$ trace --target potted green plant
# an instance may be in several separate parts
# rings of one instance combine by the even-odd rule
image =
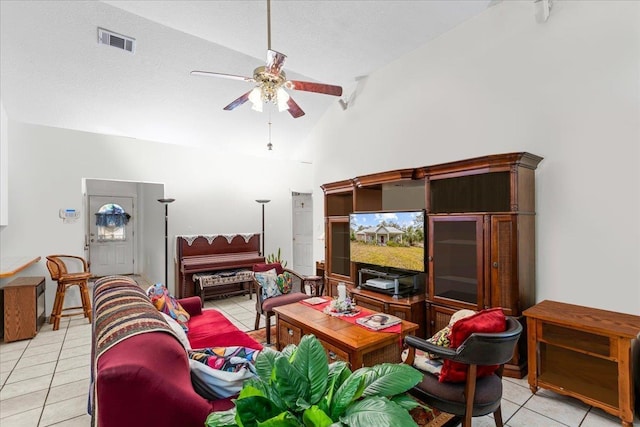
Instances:
[[[211,413],[206,421],[206,427],[237,426],[245,427],[262,426],[296,426],[317,427],[340,426],[416,426],[408,410],[421,405],[404,393],[422,379],[422,373],[407,364],[384,363],[371,367],[364,367],[352,372],[344,361],[336,361],[328,365],[325,352],[317,337],[305,334],[298,346],[289,345],[280,352],[265,348],[256,359],[255,365],[257,376],[246,381],[235,403],[236,407],[227,411]]]
[[[281,264],[284,269],[287,265],[287,261],[283,261],[281,257],[281,250],[282,249],[278,248],[277,253],[274,253],[267,255],[266,260],[267,263],[279,263]]]

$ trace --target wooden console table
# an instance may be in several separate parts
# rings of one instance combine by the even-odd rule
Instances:
[[[527,317],[528,351],[528,381],[533,394],[540,387],[580,399],[587,404],[597,407],[620,418],[623,426],[632,427],[634,415],[633,409],[634,401],[632,342],[638,339],[640,332],[640,316],[613,312],[546,300],[522,312]]]

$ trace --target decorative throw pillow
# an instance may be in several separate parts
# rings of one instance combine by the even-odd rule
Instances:
[[[236,372],[250,364],[254,363],[260,350],[239,346],[231,346],[229,347],[216,347],[193,350],[188,353],[189,358],[204,364],[214,369],[230,372]],[[250,365],[248,369],[254,369]]]
[[[476,312],[472,310],[464,309],[455,312],[451,317],[448,325],[439,331],[435,333],[432,337],[426,340],[432,344],[448,348],[451,347],[450,335],[452,326],[459,320],[474,315]],[[440,357],[434,354],[428,353],[427,354],[430,359],[436,359]]]
[[[438,376],[440,375],[443,363],[441,359],[431,359],[428,354],[428,353],[416,348],[414,356],[413,367],[419,370],[430,373],[434,375]],[[401,354],[401,358],[402,362],[406,362],[406,358],[408,357],[409,349],[405,348]]]
[[[435,345],[436,345],[448,348],[450,347],[450,337],[451,327],[448,325],[436,333],[431,337],[425,340]],[[429,359],[437,359],[441,357],[432,353],[425,353]]]
[[[243,386],[245,381],[255,375],[254,363],[260,351],[245,347],[234,346],[232,347],[219,347],[202,349],[189,352],[189,361],[192,383],[196,392],[206,399],[211,400],[233,396],[239,393]]]
[[[291,290],[292,278],[291,274],[289,272],[285,272],[282,274],[278,274],[276,278],[276,283],[280,294],[286,294],[290,293]]]
[[[451,348],[456,348],[462,344],[472,333],[484,333],[501,332],[505,331],[506,325],[506,319],[501,308],[497,307],[481,311],[471,316],[459,320],[451,327],[450,340],[450,344]],[[466,379],[466,365],[445,359],[439,379],[440,382],[464,382]],[[477,375],[479,377],[487,376],[493,374],[498,367],[496,364],[491,366],[478,366]]]
[[[418,369],[422,371],[428,372],[434,375],[439,376],[441,372],[443,364],[442,360],[432,358],[430,354],[416,348],[413,366]]]
[[[277,274],[275,269],[273,269],[263,272],[256,272],[255,277],[261,288],[263,301],[264,300],[281,294],[277,284]]]
[[[236,372],[231,372],[214,369],[193,359],[189,359],[191,381],[195,392],[207,400],[213,400],[231,397],[237,395],[243,387],[246,380],[256,376],[249,368],[243,368]]]
[[[185,331],[179,323],[169,315],[163,312],[161,313],[180,341],[183,346],[187,352],[191,351],[191,347]]]
[[[147,294],[156,308],[160,311],[167,314],[178,322],[185,332],[189,330],[187,324],[190,318],[190,314],[185,310],[175,297],[172,296],[164,285],[158,283],[147,289]]]

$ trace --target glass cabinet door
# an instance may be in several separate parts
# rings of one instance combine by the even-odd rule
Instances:
[[[429,289],[430,299],[463,308],[478,309],[482,307],[483,260],[483,218],[480,214],[466,216],[433,216],[429,218]]]
[[[329,275],[335,275],[346,276],[347,279],[350,278],[350,238],[349,217],[340,217],[338,218],[329,218],[328,225],[328,233],[329,257],[327,266]]]

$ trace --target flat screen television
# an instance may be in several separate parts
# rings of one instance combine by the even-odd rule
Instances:
[[[393,269],[420,272],[425,272],[425,210],[414,210],[412,211],[397,211],[357,212],[350,214],[350,258],[352,262]]]

